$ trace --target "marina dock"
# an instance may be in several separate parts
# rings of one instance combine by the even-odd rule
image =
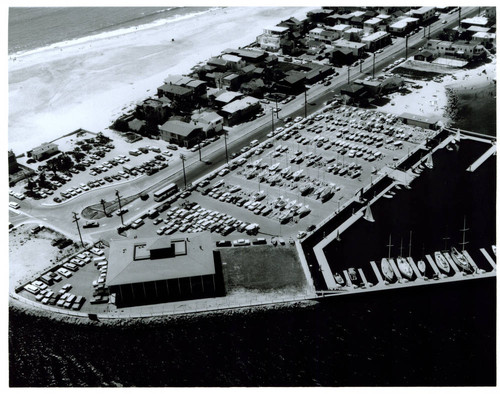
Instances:
[[[358,271],[360,275],[361,281],[363,282],[364,286],[368,287],[369,286],[363,271],[360,267],[360,269],[358,269]]]
[[[495,262],[491,257],[486,251],[484,248],[479,249],[484,256],[490,265],[492,266],[493,270],[496,270],[496,266]]]
[[[392,259],[388,259],[391,266],[394,271],[395,274],[399,281],[401,282],[403,279],[394,260],[391,258]]]
[[[456,274],[461,275],[461,271],[460,270],[455,263],[448,252],[444,252],[442,253],[448,263],[456,273]]]
[[[463,253],[463,254],[474,269],[477,273],[479,269],[478,267],[474,261],[466,250],[465,250],[461,252]]]
[[[379,285],[384,284],[384,280],[375,262],[376,261],[370,261],[370,264],[376,276],[378,283],[377,281],[377,285]]]
[[[493,145],[471,165],[467,168],[468,173],[469,172],[473,172],[487,160],[491,155],[496,154],[496,145]]]
[[[430,255],[425,255],[425,256],[431,267],[437,276],[441,276],[441,274],[435,263]]]
[[[412,257],[407,257],[407,259],[413,270],[418,279],[423,279],[423,277],[414,261]]]

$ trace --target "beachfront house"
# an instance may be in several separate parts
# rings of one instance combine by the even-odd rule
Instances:
[[[171,100],[166,97],[163,97],[158,99],[153,98],[149,98],[145,100],[140,104],[136,108],[137,117],[144,120],[149,123],[160,124],[164,123],[172,113],[171,108]]]
[[[496,38],[496,34],[494,33],[482,32],[476,32],[476,33],[472,35],[472,42],[480,44],[484,46],[491,46],[495,44]]]
[[[236,100],[222,107],[219,113],[224,117],[225,125],[230,126],[249,120],[253,116],[257,114],[261,109],[261,105],[259,100],[255,98],[250,96],[246,96],[246,97]]]
[[[257,37],[257,41],[261,49],[273,52],[277,52],[281,48],[281,44],[283,40],[287,37],[289,31],[289,27],[279,26],[273,26],[275,27],[265,28],[263,33]]]
[[[216,93],[215,92],[215,97],[213,100],[215,107],[220,108],[244,96],[243,95],[243,94],[239,92],[231,91],[221,90]]]
[[[19,165],[17,161],[16,156],[12,150],[9,150],[8,153],[8,164],[9,174],[12,174],[18,171],[19,169]]]
[[[179,120],[169,120],[159,127],[160,138],[165,141],[172,144],[176,144],[182,147],[190,148],[200,141],[204,136],[202,125],[184,122]]]
[[[225,290],[219,251],[213,250],[213,242],[209,233],[202,232],[184,237],[172,237],[168,236],[110,241],[110,248],[108,262],[108,272],[106,280],[106,285],[114,296],[116,307],[123,307],[211,297],[225,296]]]
[[[433,116],[427,117],[406,112],[398,116],[403,123],[414,126],[423,127],[421,128],[436,130],[438,126],[439,119],[437,116]]]
[[[462,19],[460,24],[461,26],[462,27],[467,29],[468,27],[472,26],[487,27],[488,25],[488,18],[480,16],[476,16],[474,17]]]
[[[377,17],[374,17],[367,20],[363,22],[363,28],[364,32],[370,34],[380,29],[380,28],[383,24],[383,20],[382,19]]]
[[[428,40],[426,48],[434,52],[439,57],[453,57],[465,59],[473,61],[484,59],[486,56],[486,51],[483,45],[476,42],[460,41],[451,42],[451,41],[432,40]]]
[[[32,158],[35,160],[40,161],[45,159],[59,152],[59,150],[58,145],[52,142],[48,143],[43,143],[39,146],[32,149],[32,150],[27,152],[27,156]]]

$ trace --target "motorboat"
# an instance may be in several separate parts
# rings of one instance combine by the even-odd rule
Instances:
[[[345,282],[342,276],[337,272],[334,274],[334,278],[337,283],[342,286],[346,285],[345,284]]]
[[[496,257],[496,245],[492,245],[492,248],[493,252],[495,255]]]
[[[402,275],[408,279],[412,279],[413,275],[413,270],[407,260],[403,257],[397,257],[397,260],[396,258],[398,268]]]
[[[348,270],[348,274],[350,279],[353,284],[357,282],[358,281],[358,277],[355,269],[353,268],[349,268]]]
[[[441,270],[447,274],[451,273],[450,272],[450,266],[446,259],[441,252],[435,252],[434,255],[436,264],[440,270]]]
[[[386,279],[392,282],[394,280],[395,276],[395,275],[394,271],[389,262],[387,258],[383,258],[381,262],[381,270]]]

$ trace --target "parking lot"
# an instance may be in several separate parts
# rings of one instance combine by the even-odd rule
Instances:
[[[141,237],[182,232],[211,231],[215,240],[240,238],[248,232],[242,225],[257,224],[260,235],[299,238],[352,197],[363,186],[367,186],[383,166],[391,166],[434,132],[405,125],[396,116],[345,106],[338,106],[306,119],[296,118],[269,135],[269,139],[262,142],[254,141],[246,147],[225,167],[211,175],[194,190],[177,194],[183,197],[172,203],[174,211],[181,210],[181,216],[171,210],[160,213],[158,218],[140,223],[140,228],[129,231],[129,235]]]

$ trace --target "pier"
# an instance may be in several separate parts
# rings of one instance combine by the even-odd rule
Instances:
[[[463,250],[462,253],[466,258],[471,266],[474,268],[475,272],[478,272],[479,270],[478,266],[476,264],[469,254],[466,250]]]
[[[496,266],[495,262],[491,257],[486,251],[484,248],[479,249],[484,256],[490,265],[492,266],[493,270],[496,270]]]
[[[390,258],[392,259],[388,259],[391,266],[395,274],[398,279],[399,282],[402,282],[403,280],[403,279],[394,260],[394,259]]]
[[[366,279],[366,278],[362,269],[360,269],[362,268],[358,269],[358,271],[360,275],[361,281],[363,282],[364,286],[369,287],[369,283]]]
[[[377,281],[377,285],[379,285],[384,284],[384,280],[375,262],[376,261],[370,261],[371,266],[376,276],[378,283]]]
[[[425,257],[429,263],[429,264],[437,276],[441,276],[442,275],[437,267],[435,263],[430,255],[425,255]]]
[[[474,163],[470,165],[467,169],[468,172],[473,172],[480,166],[491,156],[495,154],[496,154],[496,145],[492,145],[486,152],[477,159]]]
[[[414,261],[412,257],[407,257],[407,260],[415,273],[418,279],[423,279],[423,277]]]
[[[461,271],[457,266],[453,260],[448,252],[444,252],[442,253],[448,263],[451,267],[456,273],[456,274],[461,275]]]

